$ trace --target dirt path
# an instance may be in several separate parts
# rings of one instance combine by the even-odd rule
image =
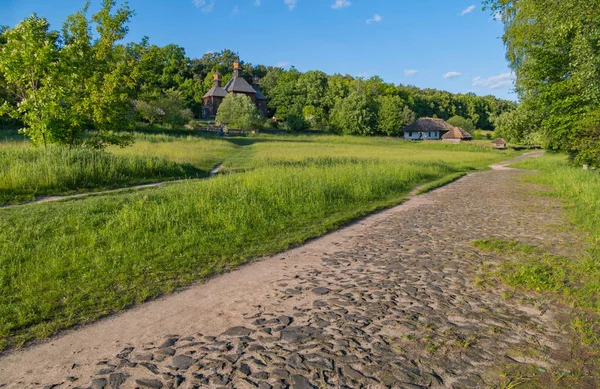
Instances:
[[[554,320],[562,312],[556,307],[519,303],[527,297],[517,293],[513,299],[503,299],[499,290],[478,288],[476,278],[486,263],[495,263],[496,259],[479,254],[471,245],[474,240],[493,237],[524,242],[556,251],[577,240],[562,229],[549,227],[565,225],[560,204],[555,199],[536,195],[542,188],[520,182],[520,176],[529,172],[504,169],[471,174],[439,190],[413,198],[397,207],[375,215],[295,249],[249,265],[172,296],[154,301],[44,343],[0,358],[0,387],[13,388],[118,388],[195,388],[199,387],[242,388],[470,388],[489,387],[498,382],[500,370],[508,364],[534,365],[544,369],[558,364],[565,337]]]

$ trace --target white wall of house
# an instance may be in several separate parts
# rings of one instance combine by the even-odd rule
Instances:
[[[430,132],[422,132],[422,137],[420,138],[419,136],[420,132],[404,132],[404,138],[407,139],[414,139],[433,140],[437,140],[441,139],[441,135],[439,131],[432,131]]]

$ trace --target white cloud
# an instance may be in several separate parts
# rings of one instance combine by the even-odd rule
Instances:
[[[375,14],[374,16],[366,21],[367,24],[370,24],[374,22],[379,22],[383,19],[382,18],[379,14]]]
[[[275,67],[279,67],[284,68],[289,66],[289,62],[279,62],[275,64]]]
[[[335,9],[339,9],[343,8],[348,7],[352,4],[350,1],[346,0],[335,0],[335,1],[331,6],[331,8]]]
[[[193,0],[193,5],[194,3],[195,7],[200,8],[204,12],[212,12],[214,8],[215,2],[217,0]]]
[[[405,69],[404,71],[404,75],[407,76],[413,76],[417,74],[418,72],[417,70],[411,69]]]
[[[461,75],[461,73],[460,72],[452,71],[443,75],[443,78],[447,79],[451,79],[460,77]]]
[[[466,15],[470,13],[476,8],[475,5],[472,5],[468,7],[461,12],[461,16],[462,16]]]
[[[473,86],[476,87],[478,86],[491,88],[492,89],[497,89],[505,87],[514,85],[514,81],[516,77],[514,72],[508,72],[496,76],[492,76],[485,79],[480,76],[475,77],[473,80]]]
[[[297,0],[283,0],[284,4],[288,7],[291,12],[297,5]]]
[[[259,6],[261,5],[261,0],[255,0],[253,5],[258,7]]]

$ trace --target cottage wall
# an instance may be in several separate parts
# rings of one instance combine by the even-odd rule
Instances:
[[[437,140],[441,139],[441,135],[440,131],[428,131],[430,132],[424,131],[426,132],[404,132],[404,138],[406,139],[410,139],[417,140],[415,139],[432,140]]]

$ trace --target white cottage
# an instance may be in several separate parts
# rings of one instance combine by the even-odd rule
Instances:
[[[440,140],[444,134],[454,129],[454,127],[441,119],[435,118],[420,118],[403,129],[404,137],[405,139],[420,140]]]

